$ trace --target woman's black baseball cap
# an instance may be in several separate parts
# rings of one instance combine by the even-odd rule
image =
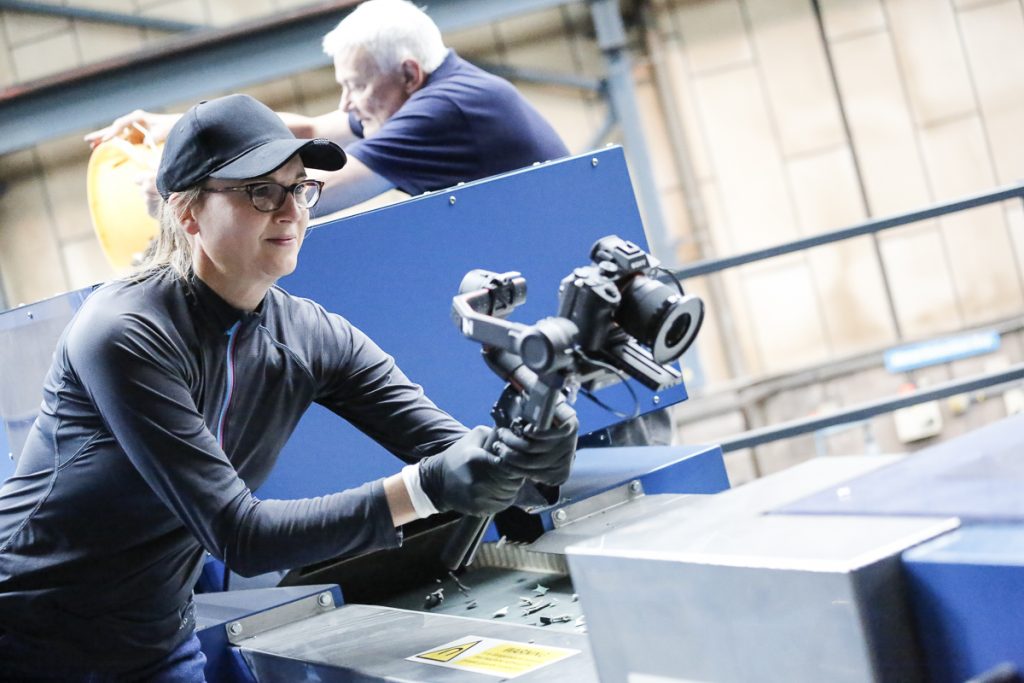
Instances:
[[[306,168],[333,171],[342,168],[346,162],[346,155],[340,146],[326,139],[297,139],[276,113],[250,96],[236,94],[201,102],[190,109],[176,122],[165,143],[156,180],[157,188],[164,200],[173,192],[182,191],[207,178],[242,180],[267,175],[281,166],[298,152]]]

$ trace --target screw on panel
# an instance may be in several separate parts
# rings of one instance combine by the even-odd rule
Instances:
[[[450,205],[454,205],[456,202],[456,197],[453,195],[449,197],[449,203]]]
[[[231,635],[236,636],[240,635],[243,631],[242,625],[238,622],[234,622],[229,625],[228,630]]]
[[[564,522],[567,518],[567,512],[563,509],[559,509],[554,512],[553,517],[555,521],[560,522]]]
[[[331,593],[327,592],[320,594],[317,599],[318,604],[322,607],[328,607],[332,605],[333,601]]]
[[[640,481],[636,480],[629,483],[629,490],[631,493],[638,494],[642,492],[642,486]]]
[[[33,312],[29,311],[28,313],[27,311],[27,317],[30,319],[34,319],[34,315]]]
[[[651,400],[654,405],[656,405],[660,404],[660,396],[658,395],[654,395]]]
[[[597,167],[599,163],[599,159],[595,157],[591,158],[591,163],[592,167]]]

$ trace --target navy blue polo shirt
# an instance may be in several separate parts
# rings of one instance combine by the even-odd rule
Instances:
[[[568,155],[568,149],[551,126],[510,83],[467,62],[450,50],[444,61],[428,78],[425,84],[373,135],[350,144],[345,151],[410,195],[444,188]],[[362,124],[350,113],[349,119],[353,132],[362,137]]]

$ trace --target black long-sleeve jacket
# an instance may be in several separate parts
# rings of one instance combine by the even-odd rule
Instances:
[[[194,626],[190,596],[206,550],[243,575],[301,566],[341,554],[399,545],[380,481],[332,495],[302,500],[259,500],[251,492],[264,482],[300,417],[313,401],[333,410],[408,463],[441,450],[464,433],[464,427],[428,400],[379,347],[351,324],[314,303],[272,287],[255,314],[234,309],[198,279],[183,280],[164,270],[141,279],[117,281],[95,290],[61,336],[44,387],[43,403],[12,477],[0,489],[0,628],[50,646],[73,662],[117,670],[155,660],[189,637]]]

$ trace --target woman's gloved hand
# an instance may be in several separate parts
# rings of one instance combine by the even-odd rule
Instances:
[[[507,466],[499,455],[485,449],[484,445],[492,431],[490,427],[478,426],[466,434],[441,453],[425,458],[419,462],[420,487],[438,511],[456,511],[464,514],[477,515],[493,514],[507,508],[514,501],[523,482],[523,476],[515,468]]]
[[[543,431],[536,431],[529,426],[521,437],[506,428],[498,428],[497,433],[497,442],[494,449],[502,459],[504,463],[521,476],[534,482],[551,486],[558,486],[564,483],[568,478],[575,455],[579,423],[574,410],[568,418],[558,425]]]

